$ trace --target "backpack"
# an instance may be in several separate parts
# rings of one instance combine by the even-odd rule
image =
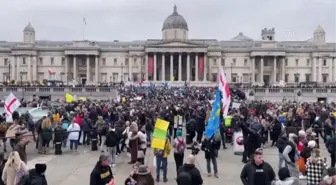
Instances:
[[[177,139],[177,146],[176,147],[177,153],[183,154],[185,149],[185,143],[183,137],[182,140],[179,140],[177,137],[176,141]]]
[[[6,132],[8,128],[7,123],[3,122],[1,123],[0,124],[0,132],[5,133]]]
[[[190,173],[191,172],[184,171],[180,171],[182,172],[179,172],[177,177],[176,180],[177,184],[180,185],[192,185],[192,177]]]

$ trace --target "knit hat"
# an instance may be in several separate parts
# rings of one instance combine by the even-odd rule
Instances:
[[[147,166],[145,165],[140,165],[138,169],[138,170],[137,174],[140,175],[146,175],[150,173],[150,172]]]
[[[300,137],[302,137],[306,136],[306,132],[304,130],[300,130],[298,133],[299,138]]]
[[[180,129],[179,128],[176,132],[176,136],[179,137],[183,136],[182,135],[182,130]]]

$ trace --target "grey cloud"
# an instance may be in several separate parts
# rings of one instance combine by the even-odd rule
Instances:
[[[174,3],[178,6],[178,11],[188,22],[190,38],[209,38],[221,40],[227,40],[235,36],[240,32],[254,39],[260,39],[260,29],[275,27],[277,40],[306,40],[312,37],[315,29],[320,23],[327,33],[327,42],[336,42],[336,1],[332,0],[252,0],[231,1],[227,0],[159,0],[62,0],[54,1],[32,0],[28,1],[20,0],[16,1],[0,1],[0,22],[5,26],[0,28],[0,40],[21,41],[23,27],[30,21],[37,33],[37,39],[60,40],[78,40],[83,38],[83,16],[88,21],[85,30],[85,38],[92,40],[139,40],[161,38],[161,28],[166,17],[172,13]]]

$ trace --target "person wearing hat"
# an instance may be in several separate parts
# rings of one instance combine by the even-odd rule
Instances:
[[[95,166],[90,175],[90,185],[105,185],[109,183],[114,179],[111,167],[110,166],[110,159],[109,161],[110,156],[107,154],[102,153],[99,157],[99,159]]]
[[[137,172],[136,171],[137,175],[137,178],[135,180],[137,185],[154,185],[155,183],[154,184],[154,179],[150,172],[150,171],[146,165],[140,165]]]

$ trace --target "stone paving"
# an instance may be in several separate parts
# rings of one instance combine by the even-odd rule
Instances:
[[[33,167],[35,163],[47,163],[48,168],[46,174],[49,185],[60,185],[89,184],[90,174],[101,152],[97,151],[93,152],[89,150],[89,147],[80,146],[80,149],[78,153],[72,153],[68,151],[65,151],[64,155],[59,156],[51,155],[40,155],[31,159],[28,163],[28,167]],[[240,176],[241,169],[244,165],[241,161],[241,156],[234,155],[231,146],[228,149],[219,151],[218,164],[220,178],[218,179],[211,177],[207,177],[206,164],[204,157],[204,153],[200,152],[198,156],[196,165],[201,172],[205,185],[216,185],[225,182],[225,185],[241,185]],[[117,158],[117,166],[113,168],[113,170],[117,185],[121,185],[123,184],[131,169],[131,165],[127,164],[129,158],[124,154],[123,154]],[[273,148],[266,148],[264,151],[264,159],[271,164],[277,173],[278,165],[277,163],[278,159],[277,150],[274,146]],[[175,178],[176,176],[174,159],[172,153],[168,160],[168,182],[166,183],[161,182],[156,184],[176,185]],[[153,161],[153,154],[147,151],[146,162],[150,168],[155,169],[152,165]],[[324,148],[322,148],[322,155],[325,157],[329,156]],[[153,170],[152,174],[155,178],[155,171]],[[185,155],[186,156],[189,151],[187,151]]]

